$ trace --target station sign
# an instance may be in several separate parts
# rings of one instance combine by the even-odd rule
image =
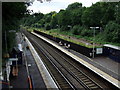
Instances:
[[[9,58],[9,61],[18,61],[18,58]]]
[[[96,48],[96,54],[102,54],[103,52],[103,48]]]

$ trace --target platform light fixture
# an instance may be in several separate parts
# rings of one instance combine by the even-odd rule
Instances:
[[[95,40],[95,29],[99,29],[99,27],[90,27],[93,31],[93,47],[92,54],[93,52],[92,58],[94,58],[95,54],[95,42],[94,44]]]

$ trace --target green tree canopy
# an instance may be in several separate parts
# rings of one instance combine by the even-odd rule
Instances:
[[[74,3],[73,3],[69,5],[68,6],[66,9],[67,10],[71,10],[75,9],[80,8],[82,7],[82,3],[76,2]]]

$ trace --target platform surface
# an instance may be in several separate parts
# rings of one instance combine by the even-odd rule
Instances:
[[[46,86],[40,73],[37,66],[32,54],[30,50],[25,49],[28,44],[27,45],[26,40],[25,42],[21,34],[21,33],[17,33],[16,36],[16,40],[17,44],[22,44],[23,48],[24,55],[23,60],[23,64],[20,66],[19,67],[18,72],[18,76],[16,77],[12,77],[10,78],[11,88],[15,89],[14,88],[28,89],[28,80],[27,82],[28,78],[28,74],[26,68],[25,60],[27,60],[27,64],[29,65],[28,70],[29,68],[29,72],[33,80],[33,88],[40,88],[45,89],[46,87]]]
[[[94,58],[89,58],[73,50],[71,50],[69,51],[81,58],[88,62],[94,66],[98,68],[111,76],[116,79],[120,80],[120,70],[119,72],[120,63],[117,62],[113,60],[108,57],[102,56],[96,57],[93,59]]]

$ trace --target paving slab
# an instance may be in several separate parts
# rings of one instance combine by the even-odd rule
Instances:
[[[12,87],[13,88],[26,88],[27,89],[28,88],[27,75],[26,67],[24,65],[23,67],[19,67],[18,70],[18,76],[14,77],[10,76],[10,84]]]
[[[97,57],[93,59],[94,61],[95,62],[102,65],[102,66],[111,71],[114,73],[116,73],[116,74],[120,75],[120,70],[119,72],[120,64],[120,63],[113,60],[108,57],[104,56],[100,56],[102,57]]]

